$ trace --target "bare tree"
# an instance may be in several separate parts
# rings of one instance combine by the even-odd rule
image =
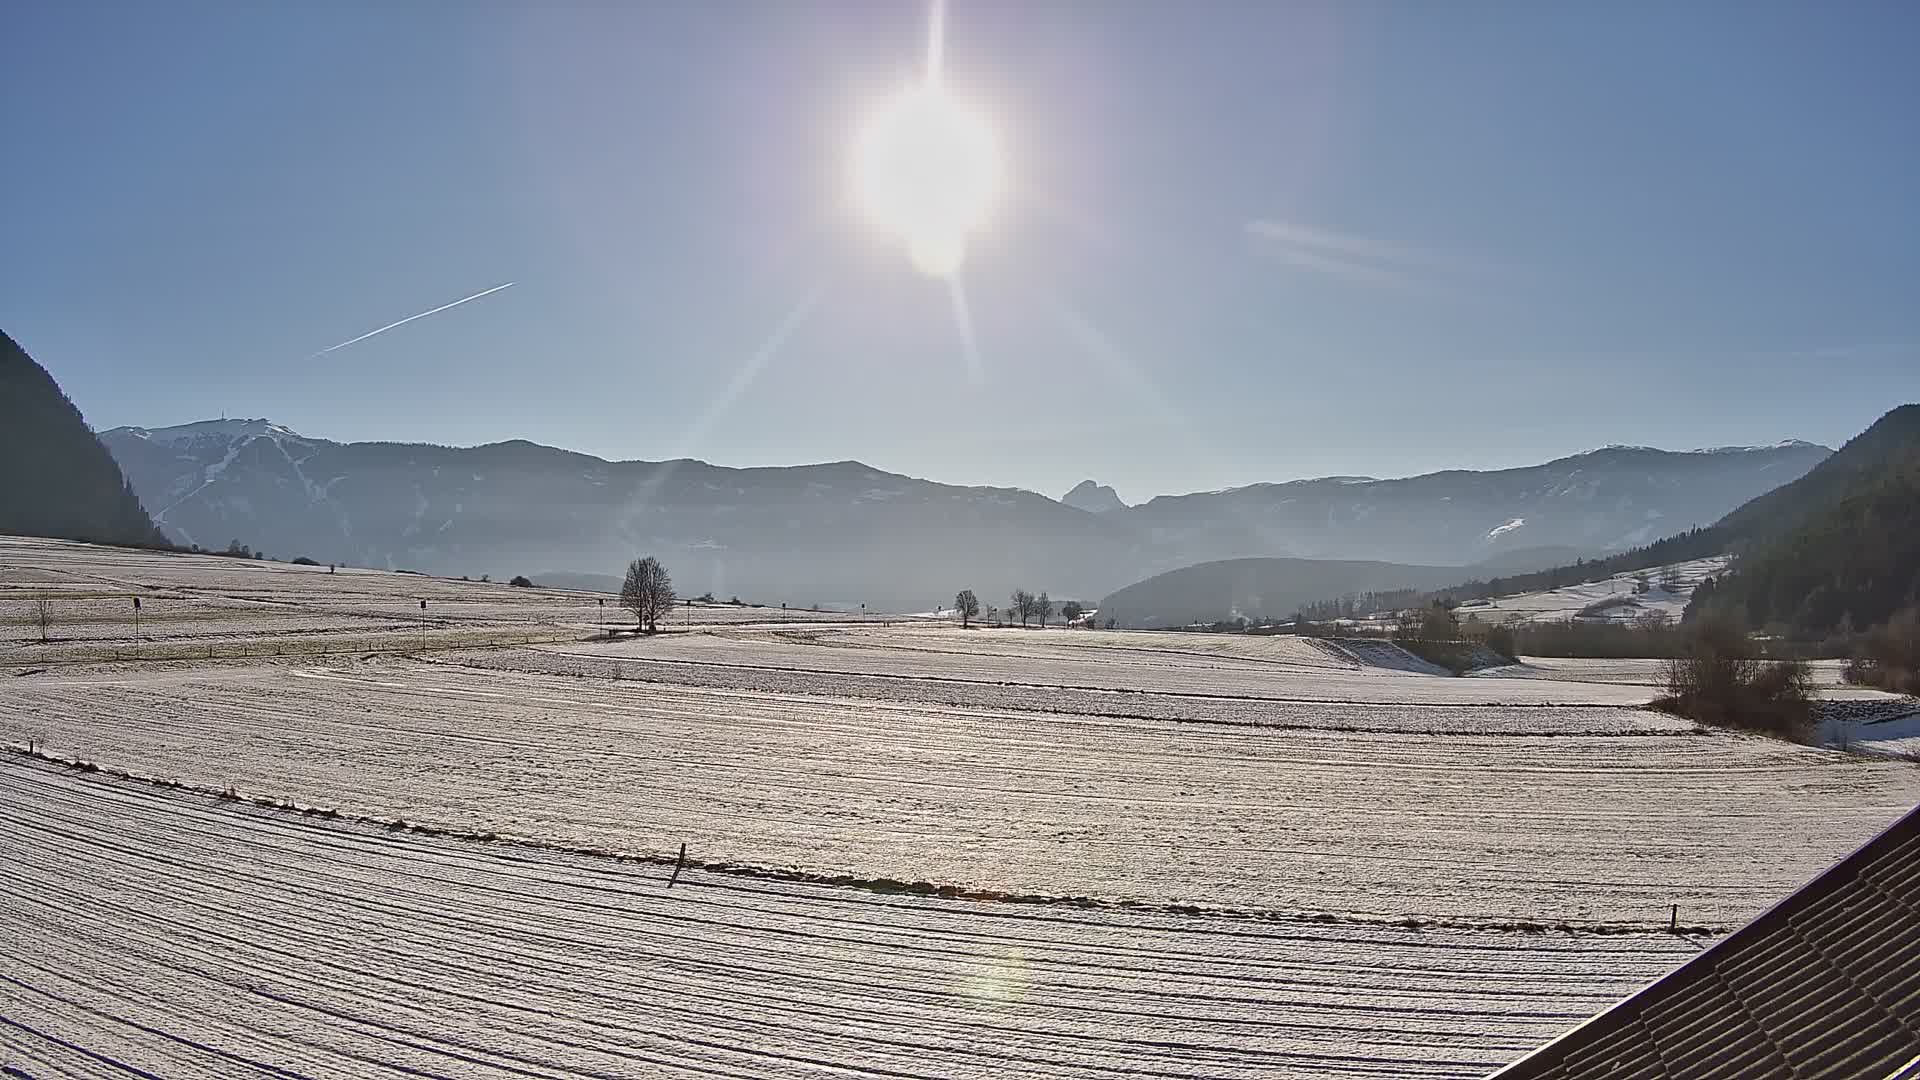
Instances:
[[[1062,619],[1069,624],[1078,621],[1086,611],[1078,601],[1071,600],[1062,605],[1060,612]]]
[[[1039,621],[1041,628],[1045,627],[1048,619],[1053,612],[1055,606],[1044,591],[1033,601],[1033,610]]]
[[[651,555],[633,561],[627,569],[620,596],[620,603],[635,614],[637,620],[650,633],[656,631],[659,617],[669,612],[675,598],[670,576],[664,566]]]
[[[1024,589],[1016,589],[1010,598],[1009,617],[1017,616],[1020,620],[1022,627],[1026,627],[1034,611],[1035,597]]]
[[[51,606],[49,597],[44,592],[35,600],[35,618],[40,634],[40,642],[44,644],[48,642],[48,632],[51,622]]]
[[[974,592],[970,589],[963,589],[954,597],[954,608],[961,615],[963,622],[963,629],[970,625],[970,619],[980,614],[980,604]]]

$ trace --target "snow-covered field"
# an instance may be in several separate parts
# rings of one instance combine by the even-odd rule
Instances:
[[[631,626],[632,620],[610,596],[579,591],[515,588],[501,582],[475,582],[343,567],[330,574],[328,567],[105,548],[62,541],[0,536],[0,664],[64,663],[100,660],[185,658],[204,655],[231,656],[398,650],[424,642],[433,647],[575,638],[602,626]],[[674,611],[673,626],[796,625],[859,621],[856,615],[698,603]],[[39,624],[43,601],[48,625]]]
[[[0,668],[0,741],[187,785],[177,790],[0,754],[0,1063],[30,1077],[115,1075],[450,1076],[1479,1076],[1694,954],[1695,944],[1663,933],[1672,905],[1708,938],[1748,919],[1920,801],[1915,764],[1715,732],[1640,708],[1654,690],[1635,663],[1535,661],[1508,679],[1420,675],[1394,658],[1297,638],[951,627],[695,607],[696,633],[596,639],[593,597],[369,572],[349,573],[0,540],[0,598],[65,586],[76,613],[137,587],[187,610],[267,610],[320,628],[276,635],[348,641],[419,596],[456,611],[421,652],[219,660],[91,658],[13,635]],[[277,636],[222,613],[184,641]],[[505,635],[535,625],[541,645],[458,649],[456,633]],[[340,810],[339,819],[252,806],[254,796]],[[693,865],[669,891],[664,865],[685,843]],[[493,841],[381,828],[391,818]],[[1891,746],[1912,733],[1892,725],[1873,733]]]
[[[1694,947],[1673,937],[1408,928],[951,901],[689,871],[667,888],[671,868],[420,836],[264,809],[11,759],[0,766],[0,1063],[13,1076],[269,1076],[364,1080],[406,1077],[890,1077],[905,1080],[1023,1077],[1473,1077],[1526,1051],[1693,955]]]
[[[1471,678],[1525,678],[1564,682],[1598,682],[1641,686],[1659,690],[1665,686],[1668,660],[1648,658],[1567,658],[1523,657],[1524,663],[1470,673]],[[1884,698],[1897,696],[1848,684],[1841,677],[1846,661],[1829,659],[1808,661],[1814,689],[1824,697],[1861,697]]]
[[[1752,738],[1691,733],[1686,724],[1633,709],[1255,703],[1274,726],[1169,722],[1166,718],[816,694],[748,677],[704,686],[499,670],[509,652],[484,669],[400,659],[332,665],[198,665],[172,671],[51,672],[8,680],[5,737],[136,771],[392,817],[658,854],[687,843],[701,858],[1037,894],[1168,901],[1241,909],[1652,925],[1675,903],[1702,924],[1737,923],[1920,798],[1920,770]],[[1026,690],[1030,707],[1046,707],[1048,694]],[[1801,838],[1791,847],[1770,842],[1783,831]]]
[[[1655,615],[1678,621],[1699,582],[1724,572],[1728,560],[1724,555],[1633,572],[1623,572],[1597,581],[1548,590],[1463,603],[1455,612],[1461,620],[1472,616],[1489,623],[1565,622],[1576,618],[1601,622],[1633,622]],[[1639,592],[1641,578],[1648,584],[1647,592]]]
[[[1363,663],[1321,642],[1299,638],[1127,632],[899,627],[887,629],[817,627],[787,630],[734,630],[633,641],[585,642],[557,647],[584,660],[641,665],[670,661],[791,671],[1032,686],[1043,692],[1058,687],[1262,700],[1445,705],[1639,705],[1656,696],[1642,688],[1573,681],[1531,680],[1467,680],[1435,677]],[[1082,639],[1109,638],[1107,645]]]

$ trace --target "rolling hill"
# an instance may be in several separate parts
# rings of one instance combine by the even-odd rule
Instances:
[[[1228,619],[1290,618],[1302,605],[1344,594],[1437,588],[1460,577],[1461,567],[1400,564],[1374,561],[1249,558],[1204,563],[1168,572],[1126,587],[1105,598],[1099,605],[1100,620],[1113,619],[1118,627],[1159,628]],[[1529,569],[1567,557],[1568,549],[1531,549],[1506,556],[1484,566],[1494,572],[1515,568]]]

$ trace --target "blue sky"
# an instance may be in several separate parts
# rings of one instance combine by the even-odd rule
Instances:
[[[1086,476],[1117,485],[1124,498],[1325,474],[1389,475],[1525,464],[1615,441],[1681,448],[1801,437],[1835,445],[1920,388],[1920,4],[1002,4],[950,0],[947,82],[995,117],[1005,149],[1008,193],[960,273],[978,356],[968,360],[947,283],[918,274],[850,205],[846,160],[860,113],[917,75],[927,14],[920,4],[15,3],[0,83],[1,324],[56,375],[96,427],[263,415],[315,436],[470,444],[519,437],[617,458],[688,456],[739,465],[847,459],[949,482],[1019,485],[1056,495]],[[314,359],[317,349],[508,280],[514,287]]]

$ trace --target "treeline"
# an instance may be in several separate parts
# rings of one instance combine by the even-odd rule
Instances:
[[[1683,655],[1686,647],[1686,632],[1681,627],[1665,621],[1649,620],[1635,623],[1566,622],[1516,625],[1508,631],[1519,655],[1564,658],[1671,658]]]
[[[1411,589],[1393,589],[1351,593],[1334,599],[1303,605],[1295,617],[1294,622],[1329,622],[1340,619],[1356,619],[1382,612],[1400,610],[1420,604],[1421,592]]]

